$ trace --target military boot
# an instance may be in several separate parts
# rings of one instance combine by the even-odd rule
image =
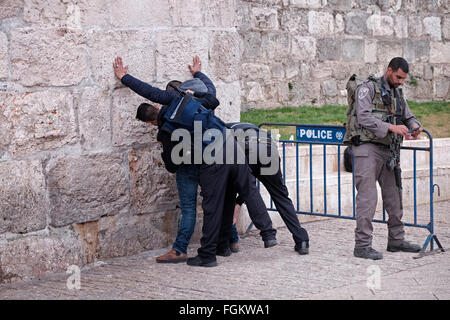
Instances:
[[[355,248],[354,251],[354,256],[360,258],[376,260],[379,260],[383,258],[383,257],[382,253],[379,252],[370,247],[367,247],[363,248]]]
[[[387,251],[392,252],[397,252],[401,251],[406,252],[418,252],[422,249],[421,248],[419,245],[410,243],[407,241],[403,240],[399,243],[393,244],[389,244],[389,241],[387,247]]]

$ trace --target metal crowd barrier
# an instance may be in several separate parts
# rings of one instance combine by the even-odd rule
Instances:
[[[258,127],[296,127],[296,140],[278,140],[282,147],[282,151],[281,158],[283,178],[286,184],[286,144],[296,145],[296,204],[292,198],[296,209],[296,213],[313,216],[356,220],[356,208],[355,203],[356,191],[353,172],[352,173],[352,215],[343,215],[341,201],[341,150],[345,133],[345,127],[333,125],[296,124],[286,123],[262,123]],[[431,133],[427,130],[423,130],[429,137],[429,147],[416,147],[402,146],[401,150],[412,150],[413,154],[413,221],[405,222],[405,226],[428,229],[429,233],[419,254],[419,255],[413,258],[418,258],[436,251],[433,244],[436,243],[440,251],[445,251],[434,232],[433,197],[435,184],[433,182],[433,139]],[[417,200],[417,152],[429,152],[429,217],[428,224],[418,223]],[[326,169],[327,146],[330,146],[337,146],[337,193],[338,203],[337,212],[331,213],[327,211],[327,167]],[[313,145],[323,145],[323,212],[315,212],[314,207],[313,170],[313,154],[312,149]],[[299,173],[299,144],[305,145],[309,145],[309,190],[310,202],[308,210],[300,210]],[[382,215],[382,219],[373,218],[373,222],[380,223],[387,223],[385,209],[383,204]],[[270,206],[266,210],[273,211],[278,211],[273,206],[272,198],[270,201]],[[250,230],[253,224],[251,223],[246,231]],[[426,251],[429,245],[430,251]]]

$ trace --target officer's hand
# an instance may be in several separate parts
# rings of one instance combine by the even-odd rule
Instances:
[[[408,135],[409,137],[408,141],[409,140],[416,140],[418,139],[418,135],[422,132],[423,132],[423,128],[418,126],[415,126],[410,130]]]
[[[399,134],[403,136],[405,136],[407,135],[409,130],[408,129],[405,125],[390,125],[388,130],[394,133]]]

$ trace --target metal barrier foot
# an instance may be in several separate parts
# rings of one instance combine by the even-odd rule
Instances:
[[[419,253],[418,256],[413,257],[414,259],[418,259],[426,256],[433,255],[433,254],[445,252],[445,251],[435,234],[430,234],[427,238],[425,242],[423,247]],[[438,249],[431,250],[431,242],[434,241],[435,241],[438,247]],[[430,251],[426,251],[429,243],[430,245]]]

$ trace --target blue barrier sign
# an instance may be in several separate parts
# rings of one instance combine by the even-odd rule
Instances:
[[[320,126],[316,127],[312,126],[297,126],[296,129],[297,140],[300,142],[309,143],[313,142],[318,143],[329,143],[342,144],[344,139],[345,133],[346,132],[345,128],[340,127],[336,127],[328,126],[330,127]]]

